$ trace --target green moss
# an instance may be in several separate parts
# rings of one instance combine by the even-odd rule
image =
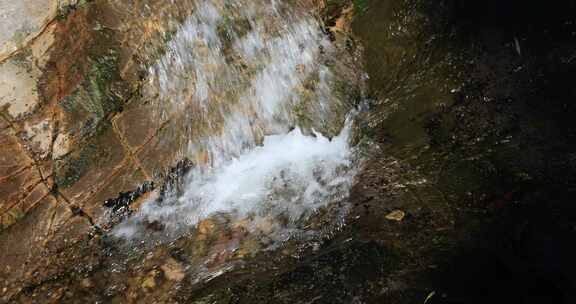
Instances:
[[[368,0],[354,0],[354,6],[357,14],[361,14],[368,10]]]
[[[95,59],[89,71],[81,85],[70,95],[66,97],[60,102],[60,106],[71,115],[73,123],[78,126],[71,132],[80,132],[82,138],[88,137],[93,135],[100,122],[104,120],[111,113],[120,111],[122,109],[123,99],[121,92],[115,92],[116,88],[121,81],[117,67],[117,58],[114,53],[107,55]]]

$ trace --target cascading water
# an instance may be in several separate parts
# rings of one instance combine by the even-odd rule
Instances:
[[[186,144],[181,147],[181,154],[194,161],[194,166],[185,179],[182,191],[167,191],[162,199],[150,199],[134,215],[117,226],[113,233],[118,236],[132,238],[148,234],[143,223],[162,223],[164,235],[177,236],[192,228],[204,219],[221,214],[238,219],[282,219],[284,232],[292,229],[316,210],[332,202],[344,200],[348,193],[356,168],[354,150],[349,143],[351,120],[344,117],[349,110],[344,100],[332,91],[338,80],[332,71],[329,62],[335,51],[315,18],[293,6],[273,0],[251,1],[222,1],[198,0],[194,11],[172,37],[163,56],[149,68],[150,81],[144,90],[157,101],[158,117],[178,119],[178,126],[186,138]]]

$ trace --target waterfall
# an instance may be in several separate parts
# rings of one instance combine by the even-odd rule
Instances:
[[[293,5],[274,0],[237,1],[197,0],[194,11],[172,36],[162,57],[149,67],[149,80],[144,92],[156,99],[159,118],[178,117],[178,125],[185,139],[181,154],[195,162],[184,180],[183,191],[168,191],[162,200],[150,199],[133,215],[115,228],[114,235],[126,238],[137,238],[148,234],[141,223],[159,222],[164,228],[163,233],[176,236],[192,228],[204,219],[220,214],[239,219],[283,218],[282,224],[288,231],[328,203],[345,200],[352,182],[356,167],[354,148],[350,146],[351,119],[346,119],[346,101],[333,92],[337,79],[328,62],[334,54],[334,49],[315,17]],[[335,126],[342,131],[328,134]]]

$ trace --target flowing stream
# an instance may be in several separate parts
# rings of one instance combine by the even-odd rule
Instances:
[[[140,238],[148,234],[145,223],[161,223],[164,235],[179,236],[193,228],[204,219],[223,214],[236,220],[247,219],[254,223],[272,219],[282,228],[278,234],[285,238],[313,213],[331,203],[345,201],[358,165],[355,150],[349,143],[352,124],[351,105],[334,89],[341,80],[332,69],[337,52],[325,34],[315,16],[296,5],[274,0],[197,0],[193,12],[170,37],[166,50],[149,68],[149,81],[144,91],[155,99],[158,119],[177,119],[179,135],[185,138],[179,154],[194,161],[194,166],[184,179],[181,189],[170,189],[160,198],[150,199],[132,216],[117,226],[113,233],[126,239]]]

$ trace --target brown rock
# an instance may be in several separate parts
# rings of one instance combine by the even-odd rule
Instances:
[[[153,270],[149,272],[147,276],[142,279],[141,288],[146,290],[150,290],[155,288],[157,286],[156,277],[158,273],[156,270]]]
[[[110,181],[122,167],[125,153],[121,143],[118,137],[113,131],[111,127],[104,127],[100,134],[68,155],[62,160],[55,163],[55,178],[61,191],[68,199],[77,203],[85,202],[92,197]]]
[[[129,192],[135,190],[146,181],[145,177],[137,167],[132,162],[128,162],[114,173],[102,179],[107,183],[102,184],[99,190],[96,191],[92,197],[81,203],[82,209],[96,219],[102,215],[104,202],[109,199],[118,197],[119,193]]]
[[[46,244],[51,237],[56,234],[59,229],[70,218],[71,214],[67,208],[63,208],[53,197],[49,196],[38,203],[28,212],[27,216],[7,229],[0,233],[0,276],[0,289],[4,288],[8,288],[9,292],[14,290],[13,286],[23,279],[26,272],[33,271],[42,264],[41,257],[45,254]],[[64,244],[60,243],[59,247],[62,248]]]
[[[160,126],[152,116],[153,107],[135,103],[131,103],[128,108],[117,117],[114,122],[118,128],[122,137],[124,138],[126,142],[134,151],[138,150],[149,141],[150,141],[157,131]]]
[[[80,282],[80,285],[85,288],[90,288],[94,286],[94,284],[90,278],[86,278],[84,279]]]

